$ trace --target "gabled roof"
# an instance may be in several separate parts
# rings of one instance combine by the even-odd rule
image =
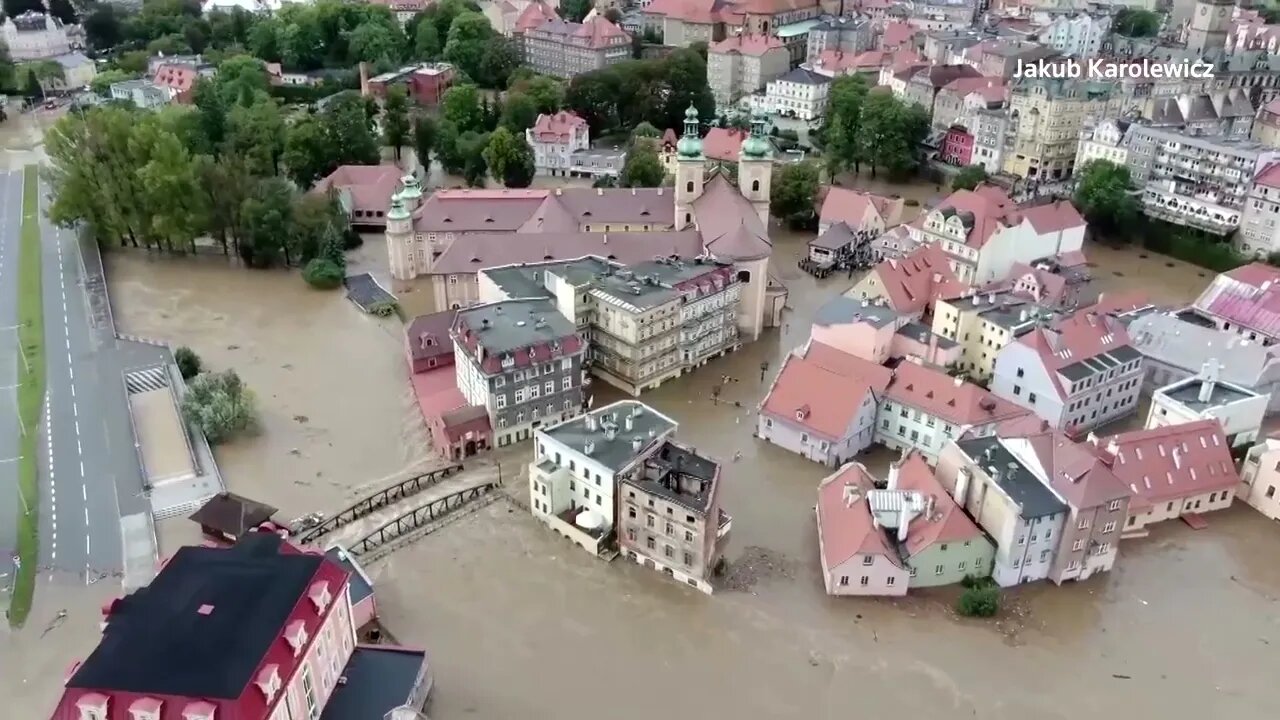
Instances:
[[[896,49],[902,46],[911,44],[919,31],[916,27],[904,22],[891,21],[885,24],[884,31],[880,38],[880,48],[888,50]]]
[[[546,21],[560,18],[554,9],[539,0],[534,0],[527,4],[517,19],[514,28],[514,33],[521,33],[543,25]]]
[[[943,251],[935,244],[930,243],[917,248],[901,260],[889,259],[878,263],[870,272],[877,277],[892,308],[901,313],[920,312],[927,308],[933,297],[962,292],[966,286],[956,278]]]
[[[1216,418],[1199,421],[1117,434],[1090,444],[1092,451],[1109,464],[1113,472],[1135,494],[1134,507],[1145,507],[1171,499],[1189,497],[1220,490],[1233,491],[1239,480],[1221,424]]]
[[[406,331],[406,341],[412,358],[416,360],[453,354],[453,346],[449,332],[455,318],[456,310],[444,311],[416,316],[410,323]]]
[[[731,260],[751,260],[766,257],[771,253],[772,245],[765,227],[752,204],[721,173],[715,173],[705,185],[702,195],[695,200],[693,206],[694,214],[706,248],[720,259]]]
[[[750,136],[750,132],[742,129],[714,127],[710,129],[702,141],[703,155],[709,159],[724,162],[738,162],[742,143]]]
[[[873,372],[866,377],[848,374],[798,354],[791,354],[785,360],[782,368],[762,404],[762,412],[772,415],[832,442],[841,441],[852,426],[860,408],[873,388],[871,383],[878,379]],[[888,371],[884,371],[883,380],[887,382]],[[831,392],[830,388],[840,388],[840,392]]]
[[[1035,350],[1051,378],[1059,397],[1066,398],[1069,394],[1058,375],[1062,369],[1131,345],[1129,333],[1124,324],[1115,317],[1085,309],[1060,319],[1048,327],[1039,327],[1018,337],[1015,341]]]
[[[973,190],[961,190],[955,191],[929,212],[929,216],[936,212],[948,220],[953,216],[958,216],[966,231],[966,244],[979,250],[1004,227],[1019,224],[1020,218],[1016,212],[1013,202],[1004,191],[993,185],[983,183]],[[916,221],[922,223],[927,215]]]
[[[761,56],[772,50],[783,50],[785,47],[781,39],[771,35],[765,35],[750,33],[738,33],[711,45],[709,51],[713,53],[723,53],[736,52],[744,55],[755,56]]]
[[[538,142],[556,142],[565,143],[569,141],[572,134],[575,130],[587,130],[587,121],[574,112],[562,110],[553,114],[539,114],[531,130],[534,140]]]
[[[908,526],[908,533],[904,548],[908,557],[913,557],[937,544],[967,541],[983,537],[983,533],[964,511],[958,507],[951,495],[944,489],[921,454],[912,450],[900,463],[895,489],[914,492],[934,501],[933,513],[922,513],[913,518]]]
[[[390,164],[380,165],[341,165],[329,175],[317,182],[310,192],[315,193],[326,193],[332,190],[348,192],[351,198],[353,209],[385,211],[388,207],[392,196],[397,189],[403,173],[397,166]]]
[[[1021,217],[1029,223],[1037,233],[1042,235],[1059,232],[1075,228],[1081,228],[1085,227],[1085,221],[1071,202],[1064,201],[1057,202],[1025,208],[1020,211]]]
[[[1010,423],[1000,428],[1000,434],[1008,447],[1020,449],[1017,440],[1022,440],[1053,490],[1074,508],[1085,509],[1106,505],[1112,501],[1128,499],[1132,494],[1128,488],[1112,471],[1109,466],[1083,445],[1075,442],[1059,430],[1048,428],[1031,428],[1029,432],[1020,432]]]
[[[1026,409],[996,396],[977,385],[949,376],[941,370],[910,360],[904,360],[895,365],[893,378],[883,395],[895,402],[915,408],[953,425],[982,425],[1005,421],[1027,413]]]
[[[1251,341],[1231,331],[1209,328],[1183,319],[1174,314],[1155,312],[1135,318],[1129,325],[1133,346],[1146,357],[1164,364],[1180,368],[1192,374],[1198,373],[1205,362],[1213,360],[1221,363],[1220,376],[1223,381],[1257,390],[1280,379],[1280,361],[1273,346],[1266,346],[1256,341]]]
[[[837,186],[830,186],[827,190],[821,206],[820,215],[820,223],[829,223],[844,222],[854,229],[860,229],[869,209],[875,212],[886,227],[896,224],[901,215],[905,202],[902,198],[885,196]]]
[[[822,481],[818,490],[817,514],[821,535],[822,562],[825,569],[832,570],[860,554],[883,556],[898,567],[902,566],[901,560],[883,532],[875,524],[865,498],[875,484],[862,464],[854,462],[848,464]]]
[[[1260,262],[1256,262],[1219,275],[1194,303],[1194,307],[1209,315],[1256,332],[1270,338],[1280,337],[1280,269]]]

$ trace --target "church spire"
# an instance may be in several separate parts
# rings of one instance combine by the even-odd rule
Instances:
[[[702,145],[700,137],[700,130],[699,115],[697,109],[691,104],[685,113],[684,132],[677,144],[677,152],[681,158],[696,159],[701,159],[702,153]]]

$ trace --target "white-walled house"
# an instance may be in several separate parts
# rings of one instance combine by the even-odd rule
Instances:
[[[1237,493],[1238,498],[1271,519],[1280,521],[1280,438],[1267,438],[1249,450],[1242,467],[1241,483]]]
[[[535,174],[567,176],[572,170],[572,155],[579,150],[586,150],[590,147],[589,128],[585,119],[570,111],[560,111],[554,114],[540,114],[533,127],[526,130],[526,140],[534,152]]]
[[[1206,419],[1215,419],[1221,424],[1228,443],[1232,447],[1253,445],[1259,435],[1270,399],[1269,395],[1257,393],[1247,388],[1218,380],[1219,365],[1209,362],[1198,376],[1181,380],[1157,389],[1152,396],[1151,406],[1144,427],[1149,429],[1193,422]]]

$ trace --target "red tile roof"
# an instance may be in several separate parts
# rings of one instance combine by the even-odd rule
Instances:
[[[1233,491],[1239,480],[1221,424],[1214,418],[1194,422],[1117,434],[1090,444],[1091,450],[1108,463],[1115,474],[1135,495],[1133,506],[1145,507],[1158,503],[1222,490]]]
[[[918,409],[953,425],[984,425],[1009,420],[1029,412],[1022,407],[998,397],[978,386],[949,376],[941,370],[905,359],[896,366],[893,378],[884,394],[889,400]]]
[[[354,209],[369,211],[387,211],[391,197],[397,191],[403,172],[397,166],[389,164],[382,165],[341,165],[329,175],[317,182],[310,192],[315,193],[326,193],[330,190],[344,190],[350,193]]]
[[[719,53],[737,52],[744,55],[755,56],[761,56],[771,50],[783,50],[785,46],[779,38],[773,36],[750,33],[741,33],[712,44],[709,48],[710,52]]]
[[[191,90],[198,76],[197,68],[185,65],[164,63],[158,66],[153,79],[156,84],[168,87],[179,93],[183,93]]]
[[[902,198],[892,198],[867,192],[835,186],[831,186],[826,189],[820,212],[820,223],[846,222],[853,230],[861,229],[868,207],[873,208],[880,216],[886,226],[897,224],[905,202]]]
[[[812,344],[807,355],[793,354],[785,358],[783,367],[762,404],[762,411],[803,427],[810,432],[832,441],[839,441],[845,437],[868,393],[880,393],[889,382],[889,369],[820,344]],[[824,390],[839,387],[841,392],[828,392]]]
[[[1262,170],[1257,175],[1254,180],[1254,184],[1274,188],[1280,188],[1280,162],[1274,162],[1269,164]],[[1280,115],[1280,98],[1267,106],[1269,112],[1274,112]]]
[[[902,313],[921,312],[927,308],[933,297],[952,293],[959,294],[967,287],[955,277],[943,251],[935,244],[927,244],[918,248],[900,260],[890,259],[883,261],[872,268],[871,273],[875,275],[883,289],[891,308]]]
[[[931,517],[923,513],[912,519],[908,526],[908,534],[905,547],[908,558],[936,544],[968,541],[982,536],[982,532],[957,504],[936,478],[933,471],[919,452],[912,451],[900,462],[896,489],[915,492],[934,501],[934,512]]]
[[[885,49],[895,49],[901,46],[912,44],[918,29],[909,23],[893,21],[886,24],[880,40],[880,48]]]
[[[576,37],[588,39],[588,47],[595,49],[603,48],[611,44],[615,40],[622,38],[630,40],[630,35],[621,28],[602,15],[598,15],[587,20],[572,33]]]
[[[654,0],[643,10],[646,15],[659,15],[691,23],[702,24],[727,23],[732,22],[736,24],[745,19],[744,15],[733,3],[722,0]]]
[[[1100,458],[1084,445],[1077,443],[1058,430],[1043,428],[1020,433],[1013,429],[1012,423],[1001,427],[998,435],[1006,440],[1016,438],[1024,439],[1038,460],[1053,490],[1074,508],[1085,509],[1105,505],[1114,500],[1125,500],[1133,495],[1128,488]]]
[[[704,186],[702,195],[695,200],[693,207],[695,216],[706,249],[718,258],[730,261],[760,259],[769,255],[772,247],[767,228],[751,204],[722,173],[716,172]]]
[[[584,131],[588,128],[586,120],[573,112],[564,110],[551,114],[539,114],[531,131],[535,140],[539,142],[550,143],[556,142],[561,143],[568,143],[575,129]]]
[[[457,312],[454,309],[417,316],[410,322],[406,331],[406,340],[413,360],[453,354],[453,346],[449,331]]]
[[[547,21],[561,18],[553,9],[539,0],[535,0],[527,5],[515,22],[514,33],[522,33],[539,26]]]
[[[848,464],[822,481],[818,490],[817,514],[821,538],[822,560],[824,568],[832,570],[860,554],[881,555],[897,566],[901,567],[901,561],[885,534],[876,526],[865,498],[868,491],[874,488],[873,480],[861,464],[856,462]]]
[[[1059,202],[1026,208],[1020,211],[1021,217],[1030,223],[1038,234],[1048,234],[1085,226],[1085,221],[1071,202],[1063,201]]]
[[[1219,275],[1195,302],[1195,307],[1208,314],[1271,338],[1280,337],[1280,269],[1260,262],[1255,262]]]
[[[1124,324],[1113,316],[1085,309],[1060,319],[1048,327],[1039,327],[1018,337],[1016,341],[1036,350],[1044,367],[1048,370],[1060,399],[1069,396],[1058,375],[1060,369],[1123,346],[1130,345],[1130,337]]]
[[[1145,290],[1135,289],[1113,293],[1104,293],[1100,295],[1094,305],[1080,309],[1084,311],[1092,311],[1099,314],[1121,314],[1153,306]]]
[[[710,129],[703,139],[703,152],[705,157],[713,160],[736,163],[739,158],[742,143],[750,136],[750,132],[746,130],[716,127]]]

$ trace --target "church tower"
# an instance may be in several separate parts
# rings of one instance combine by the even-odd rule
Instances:
[[[1231,27],[1234,4],[1233,0],[1196,0],[1192,15],[1189,21],[1187,40],[1187,48],[1201,56],[1216,51],[1220,52],[1224,50]]]
[[[740,193],[751,202],[764,227],[768,228],[772,170],[772,155],[770,145],[764,136],[765,120],[761,115],[754,115],[751,122],[751,135],[741,145],[738,173],[738,182]]]
[[[704,158],[702,152],[698,111],[692,104],[686,111],[683,136],[677,142],[677,163],[675,183],[675,211],[674,226],[676,230],[684,229],[693,223],[693,203],[702,195],[704,182]]]
[[[412,282],[419,272],[415,259],[414,238],[412,216],[406,207],[399,191],[392,198],[390,207],[386,217],[385,233],[392,283],[394,292],[404,292],[411,289]]]

